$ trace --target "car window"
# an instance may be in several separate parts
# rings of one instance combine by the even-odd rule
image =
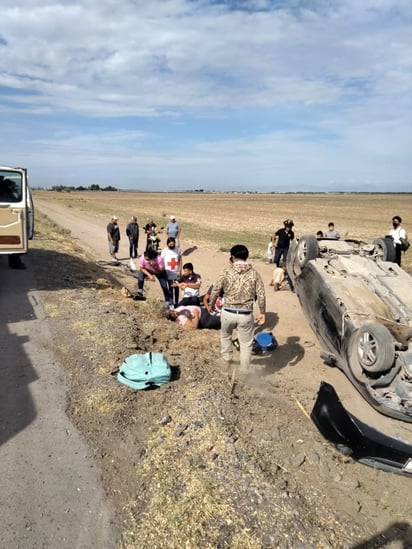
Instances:
[[[0,202],[11,203],[16,203],[22,201],[22,177],[20,173],[12,172],[0,171]]]

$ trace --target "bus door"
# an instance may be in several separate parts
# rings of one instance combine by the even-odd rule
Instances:
[[[0,254],[6,254],[23,253],[27,252],[28,244],[28,239],[33,237],[33,208],[31,194],[27,182],[27,173],[25,168],[9,168],[0,166]]]

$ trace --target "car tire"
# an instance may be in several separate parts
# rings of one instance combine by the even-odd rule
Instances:
[[[370,323],[362,326],[354,332],[350,340],[349,347],[349,364],[352,372],[357,379],[365,373],[377,374],[389,371],[394,364],[395,356],[395,348],[392,336],[388,329],[383,325],[374,323]]]
[[[298,264],[302,268],[311,260],[316,259],[319,255],[319,247],[318,242],[316,237],[312,235],[303,235],[299,240],[297,245],[296,256]]]
[[[388,237],[381,237],[383,238],[378,238],[373,241],[373,244],[377,245],[381,249],[383,253],[383,261],[394,262],[396,261],[396,252],[394,244],[392,238]]]

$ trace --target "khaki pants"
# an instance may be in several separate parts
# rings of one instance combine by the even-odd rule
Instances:
[[[247,314],[242,314],[230,312],[223,309],[221,313],[221,356],[226,361],[231,361],[233,354],[233,349],[232,340],[233,332],[236,328],[240,347],[240,370],[244,372],[250,368],[250,360],[252,352],[253,339],[254,335],[254,320],[253,313]]]
[[[278,290],[281,286],[285,278],[285,273],[283,268],[279,267],[276,267],[273,272],[271,285],[275,286],[275,290]]]

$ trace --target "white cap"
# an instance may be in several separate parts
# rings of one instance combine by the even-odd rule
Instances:
[[[170,215],[170,220],[175,219],[175,216],[174,215]]]
[[[118,216],[114,215],[112,215],[111,219],[116,220],[120,219],[119,218]]]

